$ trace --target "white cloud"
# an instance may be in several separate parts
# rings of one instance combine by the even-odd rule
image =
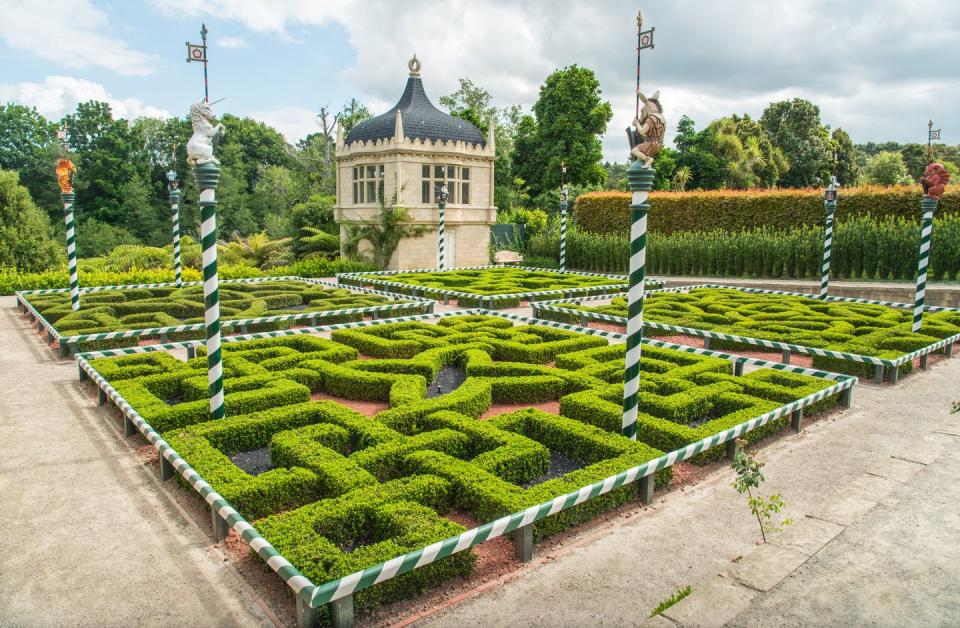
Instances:
[[[215,42],[219,47],[231,49],[246,48],[249,46],[243,38],[234,36],[219,37]]]
[[[303,108],[291,106],[285,106],[270,110],[243,112],[237,115],[244,115],[263,122],[281,133],[289,143],[294,144],[308,135],[320,131],[316,118],[316,112]]]
[[[671,133],[681,114],[691,115],[700,128],[719,116],[747,112],[757,117],[771,100],[803,96],[820,105],[823,122],[848,129],[855,141],[922,139],[927,119],[960,119],[960,87],[953,59],[946,51],[960,38],[960,3],[914,0],[908,6],[897,0],[854,3],[835,0],[796,0],[790,3],[761,3],[754,0],[702,1],[658,4],[645,14],[646,26],[656,26],[656,49],[643,53],[643,87],[662,90]],[[606,158],[622,160],[627,147],[623,130],[633,117],[635,55],[635,3],[625,0],[589,4],[578,0],[475,0],[468,2],[365,0],[153,0],[154,4],[175,14],[212,15],[239,23],[254,32],[269,33],[288,39],[305,27],[338,23],[346,32],[357,60],[341,74],[367,104],[393,103],[400,94],[406,74],[405,62],[414,50],[422,61],[425,85],[433,100],[456,89],[458,77],[468,77],[491,92],[496,103],[532,105],[546,76],[555,69],[575,63],[595,70],[615,114],[604,140]]]
[[[91,66],[100,66],[124,75],[147,75],[153,73],[158,62],[156,56],[132,49],[125,41],[107,33],[109,20],[106,14],[92,5],[89,0],[0,0],[0,37],[6,44],[27,54],[71,68],[83,68]]]
[[[87,80],[64,76],[48,76],[42,83],[24,82],[13,84],[0,84],[0,102],[14,102],[34,107],[47,118],[55,120],[74,111],[78,103],[90,100],[104,101],[110,104],[114,118],[123,118],[130,120],[145,116],[166,118],[172,116],[167,110],[148,105],[136,98],[117,98],[110,94],[103,85]]]

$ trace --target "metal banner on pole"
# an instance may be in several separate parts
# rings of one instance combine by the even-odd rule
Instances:
[[[637,102],[644,102],[634,122],[634,129],[628,129],[631,156],[634,160],[627,172],[629,186],[632,193],[628,300],[628,311],[623,401],[622,434],[631,439],[636,440],[639,396],[643,323],[646,237],[647,233],[648,193],[652,189],[655,172],[652,166],[654,158],[662,147],[666,124],[659,98],[659,90],[648,98],[639,89],[639,58],[641,49],[653,47],[651,30],[648,45],[643,45],[642,16],[638,13],[638,54]]]
[[[187,62],[202,62],[204,69],[204,102],[209,102],[208,68],[207,45],[207,38],[208,30],[203,22],[200,33],[203,41],[201,45],[192,44],[186,41],[187,51]]]

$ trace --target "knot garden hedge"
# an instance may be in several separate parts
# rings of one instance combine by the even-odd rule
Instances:
[[[500,309],[518,307],[525,301],[553,295],[568,297],[578,294],[602,294],[627,289],[626,276],[584,272],[546,270],[530,267],[482,266],[439,271],[432,270],[388,271],[338,274],[338,283],[345,285],[378,288],[395,294],[421,296],[443,301],[446,305],[455,299],[458,307],[482,307],[488,309]],[[651,287],[663,286],[663,281],[653,280],[646,283]]]
[[[679,334],[703,337],[708,347],[736,350],[765,348],[782,351],[787,363],[791,353],[811,355],[814,367],[863,376],[873,376],[880,383],[887,371],[891,382],[913,369],[913,360],[919,357],[924,368],[929,354],[943,351],[949,358],[954,343],[960,340],[960,309],[925,305],[920,332],[911,331],[913,305],[842,297],[817,298],[809,294],[703,284],[694,286],[656,290],[647,293],[644,305],[645,331],[653,336]],[[586,324],[595,321],[626,325],[627,305],[625,297],[611,294],[564,300],[556,300],[532,303],[534,315],[545,319]]]
[[[59,343],[61,356],[79,351],[128,346],[132,342],[154,339],[162,341],[202,338],[204,334],[204,300],[202,282],[186,282],[181,289],[171,283],[81,288],[83,308],[72,311],[67,288],[16,292],[18,307],[36,321],[39,331],[46,331],[49,343]],[[348,288],[320,280],[296,277],[223,280],[219,286],[220,306],[224,329],[232,329],[241,333],[286,329],[299,324],[317,325],[318,321],[331,324],[381,317],[432,312],[433,301],[417,297],[399,298],[395,295],[373,290]]]
[[[759,438],[792,419],[796,429],[803,410],[816,411],[849,397],[855,378],[650,340],[644,346],[637,442],[620,435],[624,348],[620,334],[469,310],[224,338],[226,419],[208,421],[204,356],[180,361],[166,350],[187,347],[202,353],[199,341],[137,347],[77,355],[81,377],[95,380],[103,403],[110,399],[123,410],[129,433],[137,429],[160,451],[164,478],[176,472],[208,501],[220,536],[232,527],[296,592],[302,615],[309,624],[333,602],[334,613],[346,603],[368,607],[405,597],[473,570],[472,545],[511,532],[528,559],[534,536],[541,539],[631,500],[669,482],[674,462],[690,458],[700,462],[723,454],[718,444]],[[459,387],[436,396],[428,387],[444,368],[461,367],[467,376]],[[311,400],[318,391],[339,399],[387,402],[388,407],[370,418],[333,399]],[[270,469],[250,472],[238,465],[236,455],[267,448]],[[455,509],[484,524],[469,530],[443,516]],[[579,468],[560,475],[551,469],[558,455],[574,461]],[[523,406],[546,401],[560,401],[559,415]],[[477,420],[494,404],[516,404],[488,420]],[[742,374],[744,364],[771,366]],[[330,339],[309,334],[330,330]]]

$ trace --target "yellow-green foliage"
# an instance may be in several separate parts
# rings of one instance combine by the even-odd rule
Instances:
[[[224,345],[226,419],[208,422],[205,396],[206,364],[202,355],[185,363],[163,353],[95,360],[93,365],[215,489],[233,503],[303,573],[319,585],[456,534],[464,529],[443,516],[454,508],[482,522],[536,505],[655,459],[666,451],[728,428],[829,385],[826,380],[760,371],[736,378],[728,361],[663,349],[644,351],[638,442],[620,435],[624,345],[610,345],[602,338],[541,326],[515,326],[506,319],[483,316],[456,316],[435,321],[385,324],[339,331],[330,339],[294,335]],[[402,598],[472,570],[474,555],[469,550],[358,593],[355,604],[368,607]],[[537,537],[549,536],[636,497],[636,484],[630,484],[534,524]],[[429,396],[427,384],[442,370],[456,365],[465,369],[465,383],[445,394]],[[346,400],[380,401],[390,406],[370,418],[334,400],[309,401],[311,390]],[[231,456],[268,447],[271,468],[255,475],[238,467]],[[494,404],[517,404],[517,409],[481,422],[476,420]],[[572,460],[580,467],[561,475],[550,469],[557,454]],[[560,415],[523,407],[529,402],[560,401]],[[783,425],[780,420],[750,434],[755,438]],[[670,481],[670,467],[655,474],[659,486]]]
[[[786,189],[782,190],[753,190],[745,191],[727,190],[684,192],[650,192],[649,231],[667,234],[679,231],[710,231],[716,229],[735,231],[766,226],[781,228],[822,223],[824,214],[822,189]],[[842,190],[835,215],[838,221],[864,215],[882,218],[899,216],[909,218],[918,217],[922,192],[919,186],[866,186]],[[631,193],[625,192],[594,192],[578,196],[574,205],[575,223],[584,230],[599,233],[629,233]],[[948,188],[939,205],[939,215],[960,213],[960,193]]]

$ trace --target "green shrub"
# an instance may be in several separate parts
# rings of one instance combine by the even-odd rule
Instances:
[[[782,228],[819,225],[824,221],[823,191],[814,189],[785,189],[740,191],[730,190],[679,192],[650,192],[649,228],[651,232],[665,234],[677,232],[718,230],[734,232],[762,227]],[[841,222],[859,216],[868,216],[878,219],[898,217],[915,220],[918,216],[922,192],[918,186],[897,186],[893,187],[865,186],[857,188],[844,189],[836,211],[836,219]],[[624,234],[629,233],[631,193],[625,192],[594,192],[578,196],[574,205],[574,220],[579,227],[589,232]],[[955,215],[960,212],[960,193],[949,189],[940,202],[939,215]]]

